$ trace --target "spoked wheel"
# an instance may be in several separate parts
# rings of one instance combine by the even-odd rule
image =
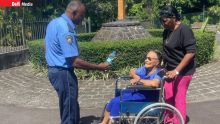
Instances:
[[[98,120],[92,120],[94,121],[90,123],[92,124],[99,124],[101,122]]]
[[[111,120],[112,124],[133,124],[134,120],[134,118],[132,118],[125,116],[122,115],[121,117],[117,118],[116,118],[113,120]]]
[[[180,112],[174,107],[171,105],[164,103],[156,103],[152,104],[148,106],[147,106],[139,112],[135,119],[134,124],[167,124],[164,121],[165,115],[164,117],[165,113],[168,113],[172,115],[172,116],[176,116],[176,122],[177,120],[180,124],[184,124],[184,121],[182,117]]]

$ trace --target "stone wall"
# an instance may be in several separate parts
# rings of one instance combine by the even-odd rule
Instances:
[[[118,22],[114,22],[103,24],[102,28],[98,31],[96,35],[92,40],[93,41],[103,41],[116,40],[120,40],[125,39],[123,40],[132,39],[141,39],[152,36],[141,26],[139,22],[135,21],[116,21]]]
[[[27,64],[28,56],[28,49],[24,49],[24,50],[17,51],[5,53],[1,53],[0,56],[0,70],[5,69],[12,67],[13,67],[25,64],[26,62]]]

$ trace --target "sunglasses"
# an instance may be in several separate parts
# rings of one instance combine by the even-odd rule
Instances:
[[[150,60],[148,61],[157,60],[159,59],[157,58],[146,57],[145,60]]]

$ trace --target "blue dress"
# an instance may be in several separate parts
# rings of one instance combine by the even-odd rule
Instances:
[[[121,101],[150,101],[154,100],[157,96],[156,97],[155,92],[154,90],[150,90],[148,91],[135,91],[123,93],[122,96]],[[161,80],[161,77],[156,74],[160,71],[160,68],[158,68],[150,75],[148,75],[148,69],[146,67],[142,66],[136,70],[136,74],[140,76],[141,79],[145,79],[150,80],[157,79]],[[115,116],[119,116],[120,112],[120,96],[119,96],[112,99],[111,100],[108,104],[106,108],[107,111],[110,112],[110,116],[112,117]]]

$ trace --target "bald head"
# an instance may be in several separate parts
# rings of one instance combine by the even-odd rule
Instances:
[[[84,6],[80,1],[76,0],[75,0],[73,1],[72,1],[68,4],[66,8],[66,12],[69,11],[67,12],[72,12],[77,11],[77,8],[78,10],[80,6]]]
[[[72,1],[67,5],[66,10],[65,12],[67,16],[71,18],[74,23],[77,24],[81,23],[82,19],[84,18],[85,10],[85,5],[81,2],[77,0],[73,0],[75,1]]]

